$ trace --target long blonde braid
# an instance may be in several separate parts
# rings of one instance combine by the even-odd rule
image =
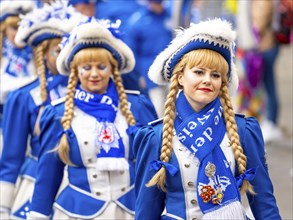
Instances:
[[[33,59],[35,70],[35,75],[38,75],[38,66],[37,57],[38,51],[37,47],[34,47],[33,50]]]
[[[239,173],[242,174],[246,171],[247,159],[246,155],[244,154],[243,149],[241,145],[238,133],[238,130],[233,109],[233,108],[230,97],[228,92],[227,81],[227,77],[223,77],[222,87],[221,88],[219,96],[220,96],[221,103],[223,107],[223,115],[225,120],[226,126],[226,128],[230,142],[230,146],[232,147],[233,151],[238,167]],[[242,194],[243,193],[247,191],[251,193],[251,194],[255,194],[255,193],[251,184],[246,180],[244,180],[240,190]]]
[[[130,110],[127,98],[120,74],[117,67],[114,67],[113,74],[113,78],[115,86],[116,86],[119,97],[120,107],[121,110],[123,115],[125,116],[128,124],[131,125],[135,125],[136,121],[131,111]]]
[[[8,28],[10,26],[17,26],[19,21],[20,21],[20,18],[17,16],[8,16],[5,20],[0,23],[0,62],[1,64],[2,57],[3,53],[2,55],[4,44],[5,32],[6,28]]]
[[[47,98],[46,81],[46,69],[44,59],[44,53],[45,51],[48,47],[48,41],[43,41],[42,43],[38,45],[35,49],[35,55],[34,57],[35,63],[37,66],[37,71],[39,75],[40,89],[40,94],[42,102],[43,103],[45,102]],[[43,104],[42,104],[39,110],[37,118],[34,129],[35,136],[40,134],[40,129],[39,122],[41,114],[44,108]]]
[[[76,88],[77,82],[78,82],[77,71],[73,64],[71,66],[71,70],[67,87],[67,91],[65,103],[65,109],[64,114],[61,120],[62,126],[65,131],[70,129],[71,124],[74,114],[74,96]],[[72,165],[72,164],[69,158],[69,146],[66,133],[63,133],[60,140],[58,147],[57,146],[58,153],[61,159],[65,164],[69,164]]]
[[[167,97],[164,108],[165,108],[164,115],[163,125],[162,144],[160,159],[162,161],[166,163],[168,163],[170,159],[172,151],[172,143],[174,123],[176,110],[175,105],[176,101],[176,97],[179,90],[178,75],[178,73],[183,71],[184,67],[183,65],[179,65],[174,68],[174,73],[170,81],[169,92],[167,96]],[[156,185],[163,191],[166,191],[165,182],[166,174],[166,170],[164,166],[163,165],[146,185],[148,187],[150,187]]]

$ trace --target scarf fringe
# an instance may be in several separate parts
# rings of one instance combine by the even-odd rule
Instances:
[[[241,220],[245,220],[246,218],[245,210],[244,209],[242,205],[239,201],[234,201],[234,202],[224,205],[220,208],[216,210],[211,211],[203,215],[204,216],[200,219],[203,220],[216,220],[214,219],[223,220],[236,220],[234,219]]]
[[[129,170],[129,165],[126,159],[124,158],[109,158],[103,157],[105,158],[99,158],[97,159],[96,168],[99,171],[122,171]]]

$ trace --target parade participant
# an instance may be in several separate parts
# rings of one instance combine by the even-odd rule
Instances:
[[[3,147],[2,156],[0,162],[0,197],[1,216],[11,214],[13,218],[25,219],[28,205],[33,191],[34,180],[36,173],[37,158],[40,150],[39,139],[39,127],[38,123],[43,107],[52,101],[65,95],[68,78],[59,74],[56,68],[56,59],[58,55],[59,49],[58,45],[61,41],[62,36],[68,32],[74,25],[77,21],[79,14],[71,7],[69,8],[60,2],[50,5],[46,5],[40,9],[36,8],[25,16],[22,20],[15,38],[16,44],[23,46],[30,45],[35,51],[34,57],[39,77],[32,82],[10,93],[7,98],[4,108],[3,117]],[[20,175],[19,187],[16,191],[16,181]]]
[[[68,3],[68,4],[73,6],[76,10],[86,16],[90,17],[95,16],[96,12],[96,1],[98,0],[69,0]]]
[[[46,107],[40,120],[41,132],[40,140],[42,149],[38,167],[38,174],[33,195],[29,219],[49,218],[55,197],[63,176],[63,168],[67,165],[69,184],[56,198],[53,219],[133,219],[135,198],[134,190],[135,170],[134,172],[135,161],[132,150],[133,137],[139,126],[145,125],[150,121],[156,119],[156,112],[151,102],[145,97],[137,92],[128,92],[124,90],[120,74],[129,72],[133,69],[135,62],[133,54],[129,47],[119,38],[118,26],[105,20],[99,21],[92,17],[78,25],[63,41],[61,52],[57,59],[57,66],[59,71],[69,76],[67,94],[61,103]]]
[[[163,0],[147,0],[145,7],[141,8],[130,17],[126,24],[125,42],[130,46],[134,53],[137,62],[134,71],[129,74],[133,80],[129,79],[125,79],[125,85],[129,87],[132,86],[139,85],[140,89],[146,93],[150,98],[156,109],[158,116],[162,117],[164,113],[164,104],[166,93],[166,86],[158,85],[151,81],[147,76],[148,69],[157,55],[165,48],[172,39],[172,35],[171,16],[167,6],[165,6]],[[129,85],[129,81],[134,83]]]
[[[0,9],[0,72],[1,76],[0,81],[1,86],[0,99],[0,126],[1,124],[1,117],[4,103],[9,92],[14,90],[27,83],[32,80],[33,77],[35,77],[35,72],[32,57],[33,57],[31,48],[29,46],[23,47],[19,47],[15,45],[14,38],[18,27],[18,23],[21,21],[20,15],[26,13],[30,11],[35,7],[35,3],[32,1],[13,1],[13,3],[10,1],[2,1]]]
[[[246,215],[241,203],[240,193],[247,192],[248,200],[255,219],[281,219],[279,213],[273,193],[273,186],[269,176],[265,155],[264,144],[259,124],[255,118],[234,114],[230,97],[238,87],[238,80],[234,62],[234,48],[235,33],[231,28],[231,24],[224,20],[214,19],[194,24],[190,28],[181,31],[171,43],[155,60],[149,70],[149,77],[158,84],[169,82],[169,91],[165,105],[164,119],[158,122],[153,123],[139,130],[134,141],[134,153],[137,157],[135,190],[137,198],[136,203],[136,219],[234,219],[246,219]]]

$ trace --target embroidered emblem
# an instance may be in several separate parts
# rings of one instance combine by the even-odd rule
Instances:
[[[96,146],[99,147],[100,147],[106,151],[107,154],[111,148],[119,148],[119,142],[118,144],[119,135],[114,126],[113,123],[103,122],[101,123],[97,123],[97,131]]]
[[[224,197],[224,192],[227,186],[231,184],[230,179],[225,176],[223,176],[215,175],[216,171],[216,167],[214,163],[208,162],[208,163],[205,168],[205,175],[210,178],[208,179],[210,180],[208,184],[199,183],[199,194],[205,204],[211,201],[213,204],[217,204],[221,205],[222,201]]]
[[[214,194],[215,194],[215,190],[209,185],[205,185],[203,186],[202,186],[200,190],[201,192],[200,197],[201,195],[201,197],[205,203],[209,202]]]
[[[98,134],[98,139],[100,142],[108,144],[113,142],[114,137],[113,136],[113,131],[111,127],[104,127],[100,132],[99,136]]]

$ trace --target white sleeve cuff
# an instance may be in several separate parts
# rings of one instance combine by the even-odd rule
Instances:
[[[3,207],[10,209],[11,209],[15,194],[15,185],[9,182],[0,181],[0,206]]]
[[[28,220],[38,220],[36,219],[41,220],[49,220],[50,218],[50,216],[47,216],[37,212],[32,211],[30,212],[29,213],[26,218]]]

